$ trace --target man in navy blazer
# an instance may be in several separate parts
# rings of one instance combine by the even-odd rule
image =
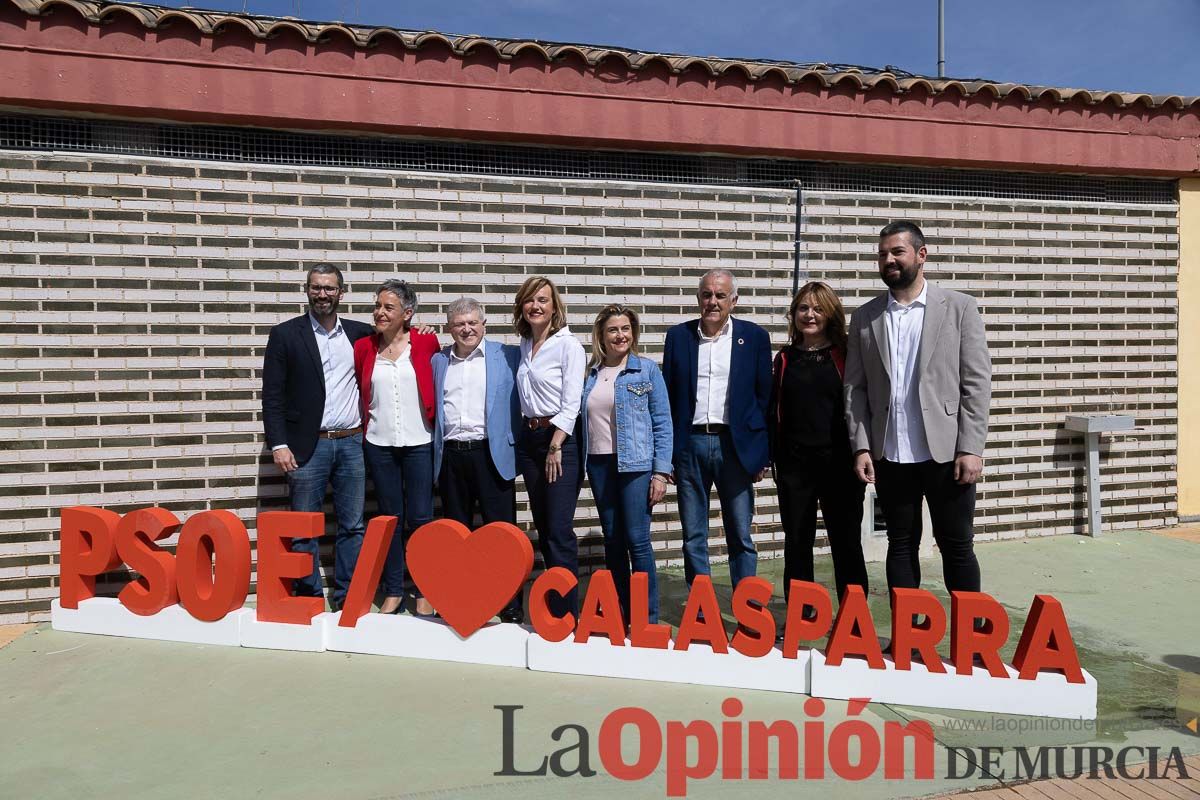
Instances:
[[[433,440],[434,473],[442,500],[444,516],[471,528],[477,507],[484,524],[500,521],[516,524],[514,479],[516,475],[514,435],[520,420],[520,408],[514,380],[520,356],[518,347],[487,340],[482,306],[472,298],[461,298],[448,305],[447,320],[453,342],[432,358],[435,404]],[[522,595],[520,591],[500,615],[502,621],[521,623],[523,616]]]
[[[305,287],[310,312],[276,325],[270,331],[263,364],[262,407],[266,438],[275,463],[287,476],[292,511],[321,512],[327,486],[332,484],[337,527],[335,546],[334,587],[329,606],[337,611],[344,600],[362,543],[365,473],[362,448],[362,426],[359,395],[353,368],[353,342],[372,333],[371,325],[338,317],[336,312],[345,288],[341,271],[332,264],[316,264],[307,274]],[[322,597],[323,592],[318,563],[318,539],[300,538],[293,540],[292,551],[311,553],[314,568],[308,577],[295,581],[296,595]]]
[[[729,316],[737,303],[736,279],[730,271],[715,268],[701,278],[697,295],[701,317],[672,327],[666,337],[663,367],[673,416],[674,434],[673,458],[683,532],[685,573],[689,586],[696,575],[710,573],[708,550],[710,491],[715,484],[720,503],[733,585],[756,572],[756,549],[750,534],[753,515],[753,484],[764,476],[769,459],[766,418],[771,386],[771,347],[768,333],[758,325]]]

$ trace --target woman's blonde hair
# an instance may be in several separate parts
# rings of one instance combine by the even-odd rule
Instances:
[[[801,335],[795,325],[795,317],[796,309],[802,301],[808,299],[810,304],[821,310],[825,318],[825,334],[835,348],[844,351],[847,344],[847,335],[844,309],[838,296],[830,286],[822,282],[809,282],[798,290],[789,307],[787,314],[788,337],[791,344],[795,345],[800,343]]]
[[[609,319],[619,316],[624,316],[629,319],[632,336],[630,354],[636,355],[640,329],[639,316],[635,310],[620,304],[608,304],[600,310],[592,326],[592,356],[589,368],[603,364],[606,353],[603,341],[603,329]]]
[[[550,288],[553,310],[550,323],[549,331],[551,335],[566,326],[566,308],[555,285],[550,279],[543,276],[535,276],[527,279],[517,292],[513,308],[513,322],[516,332],[523,338],[532,338],[533,333],[531,325],[524,319],[522,306],[540,290],[544,287]]]

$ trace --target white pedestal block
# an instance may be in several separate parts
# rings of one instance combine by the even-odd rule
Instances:
[[[886,670],[870,669],[864,659],[846,658],[836,667],[827,665],[822,652],[813,649],[811,657],[811,692],[812,696],[837,699],[868,698],[874,702],[913,706],[1089,720],[1095,719],[1097,711],[1097,682],[1087,671],[1083,672],[1085,684],[1070,684],[1062,674],[1042,673],[1034,680],[1018,680],[1016,670],[1005,664],[1010,679],[993,678],[983,667],[975,666],[971,675],[957,675],[952,664],[945,662],[946,674],[930,673],[923,664],[914,661],[910,671],[896,670],[892,658],[885,656]]]
[[[354,628],[339,627],[340,613],[326,615],[326,650],[524,668],[526,664],[526,641],[531,634],[524,628],[515,624],[498,623],[485,625],[465,640],[441,620],[416,618],[412,616],[370,613],[361,617]]]
[[[255,610],[249,609],[250,613],[243,619],[240,643],[242,647],[313,652],[321,652],[325,651],[325,619],[331,615],[327,612],[316,615],[309,625],[258,621]]]
[[[809,650],[802,647],[796,659],[785,659],[777,648],[759,658],[747,657],[731,649],[727,654],[717,654],[707,645],[693,644],[685,651],[614,645],[604,637],[596,636],[579,645],[570,637],[561,642],[550,642],[532,633],[528,641],[528,666],[530,670],[608,677],[797,693],[809,693]]]
[[[77,609],[63,608],[58,599],[52,600],[51,621],[53,630],[213,645],[239,646],[241,623],[253,612],[249,609],[239,609],[214,622],[201,621],[193,617],[180,605],[169,606],[153,616],[141,616],[128,611],[116,598],[94,597],[80,602]]]

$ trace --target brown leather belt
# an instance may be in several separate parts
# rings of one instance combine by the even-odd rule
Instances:
[[[359,426],[351,429],[333,430],[321,430],[318,435],[321,438],[334,440],[348,437],[361,433],[363,429]]]
[[[527,427],[531,430],[540,430],[553,427],[552,422],[553,417],[548,416],[544,417],[527,417],[523,419]]]
[[[695,434],[703,434],[712,435],[719,434],[725,431],[730,427],[726,424],[714,423],[706,423],[692,426],[692,432]]]

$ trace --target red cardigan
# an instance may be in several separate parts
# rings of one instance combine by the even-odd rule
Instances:
[[[427,422],[433,424],[435,411],[434,398],[434,388],[431,359],[440,349],[438,338],[433,334],[422,335],[414,329],[410,331],[411,360],[416,374],[418,392]],[[369,419],[369,410],[371,399],[371,384],[374,367],[379,348],[379,333],[360,338],[354,345],[354,368],[360,394],[362,422],[365,434]]]

